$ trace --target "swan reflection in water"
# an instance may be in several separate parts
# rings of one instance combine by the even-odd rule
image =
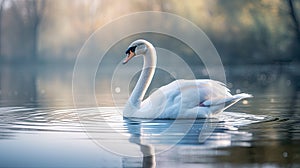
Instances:
[[[156,165],[155,154],[155,150],[152,144],[145,144],[143,141],[142,132],[141,128],[142,122],[133,122],[129,119],[124,119],[124,122],[127,127],[129,134],[130,132],[129,142],[136,144],[140,146],[140,150],[142,154],[142,156],[141,158],[127,157],[123,158],[123,167],[155,167]],[[142,161],[138,160],[141,159],[142,159]],[[137,164],[139,165],[134,165]]]
[[[129,141],[130,142],[138,145],[141,153],[142,157],[138,158],[134,157],[123,157],[123,166],[126,167],[155,167],[157,163],[165,157],[174,157],[174,151],[179,160],[174,160],[174,162],[197,157],[204,158],[214,153],[215,148],[226,147],[232,145],[233,143],[240,146],[251,146],[247,141],[251,140],[253,134],[246,132],[238,131],[238,128],[234,125],[216,118],[206,118],[208,119],[186,120],[179,120],[176,124],[174,120],[169,120],[135,121],[128,119],[124,119],[124,125],[130,134]],[[181,127],[185,129],[177,129]]]
[[[97,144],[102,148],[117,155],[122,156],[122,162],[124,167],[154,167],[159,164],[163,164],[163,160],[171,160],[175,165],[186,162],[197,162],[202,159],[206,159],[210,156],[215,159],[220,155],[227,155],[217,150],[220,148],[231,146],[250,146],[250,141],[252,138],[252,134],[248,132],[239,130],[239,126],[246,126],[250,124],[272,120],[268,116],[256,115],[234,112],[224,112],[216,118],[211,118],[191,120],[165,120],[125,119],[120,112],[121,110],[114,107],[98,107],[96,108],[90,108],[76,109],[78,115],[81,123],[84,127],[88,136]]]

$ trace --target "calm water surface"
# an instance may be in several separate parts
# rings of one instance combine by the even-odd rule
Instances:
[[[123,119],[121,113],[122,109],[114,107],[114,102],[111,101],[110,90],[116,91],[114,88],[105,88],[106,81],[97,81],[96,98],[99,106],[95,107],[89,104],[89,97],[82,92],[82,97],[87,99],[79,109],[74,106],[72,94],[72,68],[44,67],[38,67],[30,68],[26,66],[18,67],[5,66],[0,68],[0,167],[142,167],[149,167],[153,166],[164,167],[300,167],[300,161],[300,81],[300,74],[296,66],[255,66],[226,68],[227,84],[233,93],[243,91],[253,94],[254,98],[240,102],[216,118],[212,119],[184,120],[175,121],[169,120],[129,120]],[[126,102],[128,95],[122,95],[122,90],[117,90],[120,95],[119,105]],[[154,84],[153,88],[160,84]]]

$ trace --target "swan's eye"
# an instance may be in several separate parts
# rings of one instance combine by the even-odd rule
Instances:
[[[129,48],[128,48],[125,53],[125,54],[129,54],[131,52],[129,51],[134,52],[135,52],[135,50],[137,46],[133,46]]]

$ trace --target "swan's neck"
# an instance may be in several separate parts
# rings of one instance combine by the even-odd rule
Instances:
[[[150,84],[152,80],[153,76],[155,72],[157,58],[155,48],[150,44],[148,44],[148,49],[144,56],[143,54],[144,63],[142,71],[137,83],[129,99],[129,103],[135,108],[140,108],[140,105]]]

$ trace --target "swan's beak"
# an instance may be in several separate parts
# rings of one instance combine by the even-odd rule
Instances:
[[[123,64],[126,64],[129,60],[135,56],[135,53],[131,51],[130,50],[126,57],[124,61],[123,60]]]

